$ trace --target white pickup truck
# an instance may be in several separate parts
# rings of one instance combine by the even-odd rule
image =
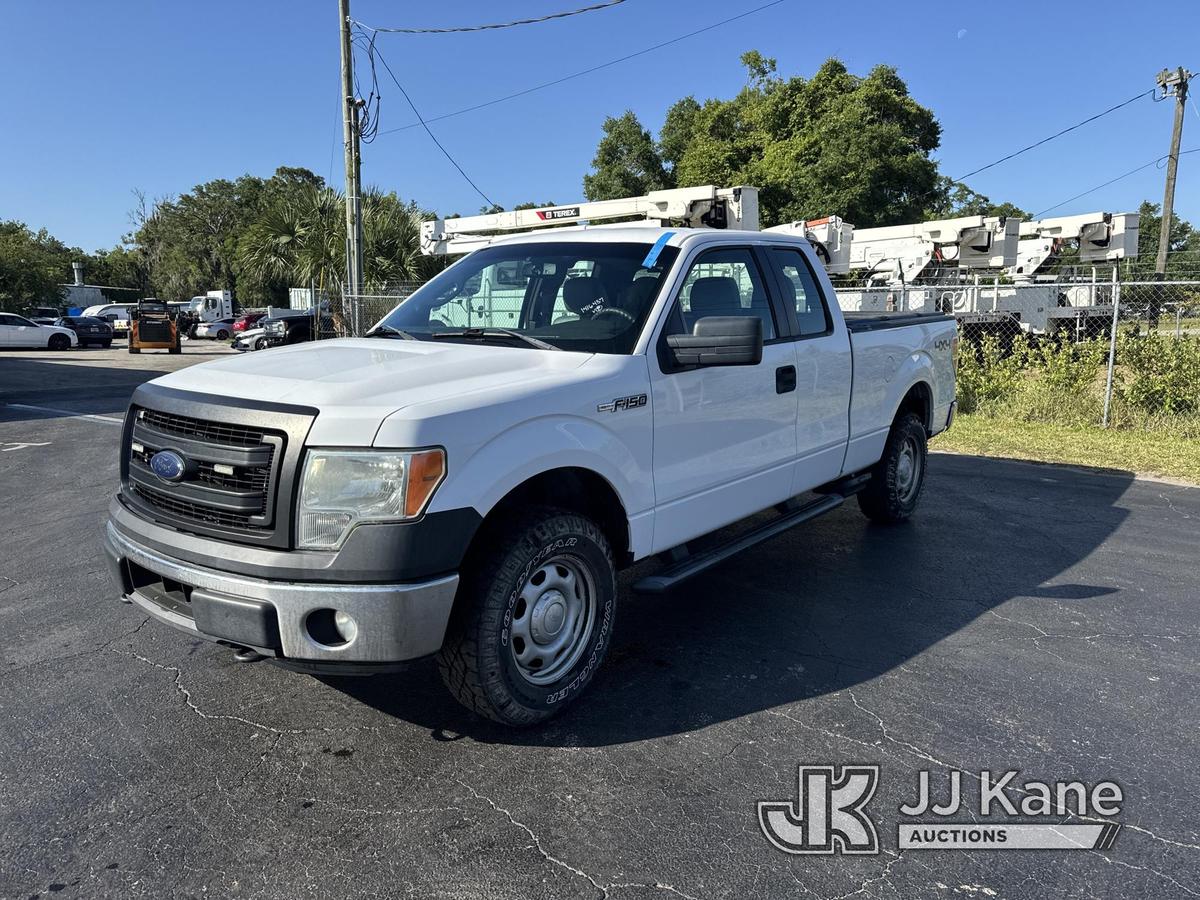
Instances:
[[[950,426],[955,406],[955,322],[941,315],[844,316],[808,241],[790,235],[698,228],[668,229],[639,226],[550,229],[496,241],[458,261],[400,304],[364,338],[333,340],[209,362],[157,378],[136,390],[127,416],[121,452],[121,482],[106,529],[108,555],[122,597],[182,631],[305,671],[374,673],[435,653],[449,691],[484,717],[517,726],[541,722],[574,701],[593,678],[609,646],[617,603],[615,570],[655,555],[662,561],[635,589],[662,592],[753,544],[838,506],[851,494],[874,521],[899,522],[915,511],[926,474],[926,439]],[[690,549],[699,537],[774,507],[777,516],[703,552]],[[503,296],[480,294],[483,284],[505,284]]]

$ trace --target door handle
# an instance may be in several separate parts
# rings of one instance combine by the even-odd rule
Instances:
[[[797,376],[796,367],[792,365],[788,365],[776,368],[776,390],[777,394],[787,393],[795,390],[797,386]]]

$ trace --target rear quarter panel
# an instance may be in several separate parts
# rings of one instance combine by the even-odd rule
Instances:
[[[854,372],[850,411],[850,439],[843,471],[853,472],[874,464],[881,456],[888,432],[903,399],[914,385],[924,381],[932,395],[931,434],[943,430],[950,406],[955,396],[952,342],[956,334],[955,322],[940,319],[929,323],[851,333]]]

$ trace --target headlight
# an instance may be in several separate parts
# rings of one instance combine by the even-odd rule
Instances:
[[[390,522],[410,520],[420,516],[445,474],[445,453],[440,449],[409,452],[381,450],[311,450],[307,452],[301,486],[297,546],[308,549],[332,549],[339,546],[355,525],[364,522]]]

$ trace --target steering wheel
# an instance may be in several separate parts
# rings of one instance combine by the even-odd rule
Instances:
[[[595,319],[604,315],[609,314],[620,316],[633,323],[637,320],[628,312],[622,309],[615,307],[603,307],[595,312],[591,318]]]

